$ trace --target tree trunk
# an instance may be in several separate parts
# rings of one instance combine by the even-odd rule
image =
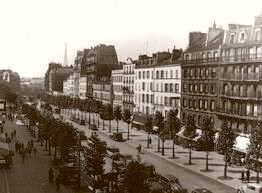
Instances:
[[[227,155],[225,155],[225,161],[224,174],[224,178],[227,178]]]
[[[173,141],[172,152],[172,158],[175,158],[175,137],[173,137]]]
[[[104,126],[104,119],[102,120],[103,122],[103,131],[105,129]]]
[[[90,122],[91,117],[90,116],[90,112],[88,112],[88,117],[89,117],[88,122],[89,126],[90,124],[91,120]]]
[[[158,135],[158,150],[156,151],[160,152],[160,135]]]
[[[111,133],[111,120],[109,120],[109,133]]]
[[[257,156],[257,177],[256,182],[259,183],[259,167],[260,169],[259,165],[260,167],[259,159]]]
[[[99,127],[99,114],[97,112],[97,119],[98,129]]]
[[[56,160],[57,154],[57,146],[55,146],[54,149],[54,160]]]
[[[118,119],[117,121],[117,134],[118,132]]]
[[[162,139],[162,148],[161,155],[165,156],[163,155],[165,155],[164,146],[165,141],[166,140]]]
[[[93,114],[93,124],[95,124],[94,113]]]
[[[48,140],[46,138],[45,143],[45,149],[47,152],[47,142]]]
[[[128,129],[127,136],[127,140],[129,140],[129,123],[128,125]]]
[[[51,154],[51,147],[50,138],[48,141],[48,152],[50,156]]]
[[[206,152],[206,171],[208,171],[209,170],[208,165],[208,156],[209,152],[207,150]]]
[[[147,140],[147,148],[149,148],[149,133],[148,131]]]

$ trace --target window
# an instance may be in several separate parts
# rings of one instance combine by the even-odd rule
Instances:
[[[143,93],[142,96],[142,102],[145,102],[145,97]]]
[[[256,116],[257,118],[258,114],[258,106],[256,105],[254,105],[254,109],[253,116]]]
[[[260,41],[261,37],[261,30],[260,29],[256,29],[255,32],[255,41]]]
[[[145,88],[145,82],[142,82],[142,89],[144,92]]]
[[[230,44],[233,44],[234,42],[235,34],[233,33],[231,34],[230,35]]]
[[[204,109],[208,109],[208,101],[206,100],[204,100]]]
[[[245,32],[241,32],[240,35],[240,41],[244,41],[245,39]]]
[[[199,101],[199,108],[202,109],[203,107],[203,102],[201,98]]]
[[[139,71],[139,74],[138,78],[141,79],[141,71]]]
[[[175,93],[178,93],[179,91],[179,84],[175,84]]]
[[[145,71],[143,71],[143,79],[145,79]]]
[[[170,73],[170,77],[172,80],[173,76],[173,71],[171,69]]]
[[[177,79],[178,77],[178,70],[176,70],[176,75],[175,75]]]
[[[212,112],[213,111],[215,110],[215,102],[212,100],[210,105],[212,106],[210,107]]]
[[[151,72],[147,71],[147,79],[151,78],[150,77],[150,73]]]

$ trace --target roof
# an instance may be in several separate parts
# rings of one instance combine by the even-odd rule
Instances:
[[[210,41],[206,44],[207,34],[203,34],[201,38],[194,44],[187,49],[184,53],[194,52],[203,50],[218,49],[220,45],[222,45],[224,35],[224,31],[222,32],[216,36]]]

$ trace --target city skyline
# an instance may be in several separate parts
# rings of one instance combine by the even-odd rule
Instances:
[[[172,50],[175,45],[178,48],[185,49],[188,42],[188,34],[192,31],[196,31],[207,32],[208,28],[212,26],[214,22],[219,26],[226,30],[229,23],[236,23],[250,25],[254,25],[254,17],[260,13],[262,7],[262,3],[257,0],[253,0],[250,4],[241,4],[239,1],[233,0],[229,2],[224,1],[207,1],[203,0],[201,4],[192,0],[188,0],[181,2],[168,0],[164,1],[126,1],[114,0],[106,1],[104,0],[94,1],[46,1],[40,2],[29,0],[22,1],[13,0],[6,2],[0,2],[0,12],[2,28],[0,39],[0,49],[1,53],[0,64],[0,69],[10,69],[16,72],[22,77],[43,77],[48,67],[48,63],[52,62],[63,63],[64,57],[64,47],[67,42],[68,65],[72,64],[77,51],[93,47],[100,44],[114,45],[118,56],[118,60],[125,62],[128,57],[135,59],[141,54],[146,54],[151,55],[156,52]]]

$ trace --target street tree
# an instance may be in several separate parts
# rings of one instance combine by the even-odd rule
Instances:
[[[126,189],[128,193],[147,193],[149,192],[149,188],[147,183],[146,182],[149,176],[147,170],[146,165],[137,161],[131,161],[127,166],[127,167],[124,174],[124,186]]]
[[[261,147],[262,149],[262,143],[261,145],[262,139],[262,124],[261,122],[257,122],[255,127],[253,128],[251,132],[250,143],[248,146],[247,151],[247,156],[249,160],[249,162],[252,162],[252,160],[255,160],[256,162],[257,182],[258,184],[259,182],[259,177],[260,167],[259,158],[261,158],[262,156]]]
[[[128,110],[130,109],[125,109],[123,115],[123,117],[122,118],[125,123],[127,123],[127,130],[128,128],[127,133],[127,140],[129,140],[129,126],[131,122],[131,116],[132,116],[130,111]]]
[[[155,120],[154,120],[157,127],[158,143],[158,152],[160,152],[160,136],[162,133],[164,129],[164,118],[161,112],[160,111],[156,111],[155,116]]]
[[[175,158],[175,149],[176,137],[177,131],[178,133],[181,127],[181,124],[180,119],[176,116],[178,116],[178,109],[172,110],[174,109],[171,109],[168,114],[167,119],[167,125],[168,129],[171,133],[172,138],[173,140],[172,153],[172,157]]]
[[[114,114],[114,118],[117,122],[117,134],[118,132],[119,120],[123,119],[122,118],[121,106],[120,108],[120,106],[116,106],[114,109],[113,114]]]
[[[195,120],[193,116],[189,116],[186,122],[186,127],[184,131],[184,136],[191,138],[191,139],[195,137],[196,133],[196,124]]]
[[[205,171],[209,171],[208,166],[208,159],[209,151],[214,147],[215,133],[213,127],[213,125],[210,118],[205,117],[203,121],[202,130],[202,135],[200,139],[202,145],[203,144],[204,144],[203,147],[206,152],[206,167]]]
[[[147,115],[146,118],[144,125],[145,130],[146,130],[148,135],[147,136],[147,147],[148,149],[150,144],[149,140],[150,136],[149,138],[150,133],[153,131],[153,120],[151,116]]]
[[[227,178],[227,167],[228,163],[230,160],[230,156],[232,152],[232,149],[236,141],[235,135],[233,131],[229,125],[229,123],[227,120],[223,120],[218,135],[216,146],[217,151],[223,155],[224,155],[224,159],[225,163],[224,168],[224,178]]]
[[[104,172],[103,165],[104,167],[105,161],[104,160],[107,153],[106,149],[107,145],[106,142],[102,141],[98,136],[97,133],[93,132],[89,138],[88,137],[87,147],[84,148],[85,166],[85,171],[86,169],[88,175],[90,175],[93,179],[94,184],[93,191],[93,192],[97,191],[94,189],[98,188],[102,188],[100,187],[95,185],[98,184],[102,184],[101,182],[102,176]]]
[[[105,121],[106,120],[110,121],[109,122],[109,133],[111,133],[111,122],[114,118],[113,113],[113,108],[111,104],[107,104],[106,107]]]

